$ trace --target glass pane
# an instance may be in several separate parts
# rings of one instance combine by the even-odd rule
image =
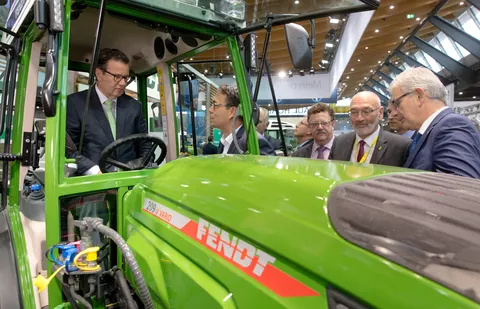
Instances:
[[[437,73],[441,71],[442,69],[442,68],[431,56],[426,53],[423,53],[433,71],[437,72]]]
[[[460,16],[459,20],[465,32],[469,34],[478,39],[480,39],[480,30],[476,23],[475,22],[466,11],[465,13]]]
[[[442,46],[445,51],[445,53],[451,57],[456,60],[460,60],[462,57],[457,51],[448,37],[442,32],[440,33],[439,33],[437,37],[440,42]]]
[[[455,42],[455,44],[460,51],[462,55],[462,57],[466,57],[466,56],[470,55],[470,52],[464,48],[459,44]]]
[[[416,53],[415,52],[414,56],[418,62],[419,62],[428,68],[431,68],[429,64],[426,60],[422,55],[420,51]]]
[[[354,9],[365,5],[361,0],[327,0],[305,1],[288,1],[288,3],[282,0],[259,1],[247,0],[228,0],[206,1],[207,5],[205,5],[205,1],[190,0],[122,0],[120,1],[129,4],[135,3],[147,8],[158,8],[163,10],[167,10],[173,13],[205,22],[211,23],[218,27],[218,22],[223,22],[228,19],[233,21],[241,28],[257,24],[263,24],[266,19],[266,15],[270,13],[277,14],[295,14],[302,15],[314,13],[321,13],[326,11]],[[210,2],[214,3],[212,6]]]

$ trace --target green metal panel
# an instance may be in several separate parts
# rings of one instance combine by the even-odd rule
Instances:
[[[46,125],[46,130],[48,133],[46,136],[45,151],[45,190],[46,216],[46,244],[47,248],[59,242],[60,238],[60,221],[59,198],[62,192],[58,186],[64,179],[65,151],[66,104],[68,77],[70,26],[71,0],[65,0],[65,12],[64,31],[60,35],[60,48],[57,62],[58,70],[57,89],[60,91],[56,98],[57,109],[55,117],[47,118]],[[53,307],[62,303],[62,297],[61,286],[57,280],[52,280],[48,289],[49,306]],[[48,262],[47,267],[49,275],[52,273],[52,264]]]
[[[173,112],[174,116],[175,128],[175,135],[176,151],[176,155],[178,158],[180,151],[178,135],[178,132],[180,132],[180,124],[179,120],[176,116],[176,102],[175,93],[173,85],[174,85],[175,81],[172,70],[171,65],[168,65],[168,74],[169,76],[170,86],[172,97]]]
[[[144,118],[147,123],[147,128],[149,127],[148,124],[148,116],[147,95],[147,88],[146,90],[147,84],[147,76],[144,76],[140,75],[142,76],[137,76],[137,95],[138,99],[142,104],[142,109],[144,116]]]
[[[171,262],[181,269],[193,264],[204,272],[205,280],[214,279],[231,294],[237,308],[326,308],[326,286],[332,286],[351,295],[359,301],[373,308],[406,309],[425,309],[480,308],[479,305],[449,289],[354,245],[346,241],[335,232],[328,217],[327,203],[330,192],[337,184],[395,173],[422,173],[417,171],[400,168],[297,158],[252,156],[203,156],[179,159],[161,167],[141,185],[134,188],[124,202],[131,217],[127,219],[126,237],[134,248],[144,273],[152,272],[147,279],[153,294],[164,302],[177,300],[176,296],[169,294],[168,289],[183,289],[180,283],[174,286],[164,284],[176,273],[163,265]],[[276,295],[253,277],[219,256],[217,252],[195,240],[196,227],[201,218],[276,258],[272,265],[317,293],[309,296],[288,297]],[[184,228],[173,228],[173,218],[163,215],[163,220],[143,210],[145,198],[152,200],[188,219]],[[202,293],[201,287],[193,292]]]
[[[256,129],[255,125],[251,119],[252,111],[251,100],[246,80],[247,76],[246,76],[242,58],[240,52],[237,39],[233,35],[227,38],[230,55],[232,59],[232,63],[234,70],[238,87],[238,90],[240,98],[242,115],[243,116],[245,129],[248,134],[247,140],[249,154],[260,154]]]
[[[9,196],[9,205],[7,209],[9,218],[11,223],[11,235],[14,248],[15,247],[18,278],[23,301],[24,308],[35,308],[34,292],[32,284],[31,275],[22,223],[18,207],[20,190],[19,186],[20,180],[20,169],[21,165],[18,161],[11,164]],[[23,138],[22,134],[23,128],[24,101],[26,96],[25,87],[27,83],[32,44],[36,30],[35,24],[31,24],[24,35],[23,49],[19,63],[19,69],[17,85],[14,119],[13,119],[12,142],[12,153],[17,154],[21,153]]]

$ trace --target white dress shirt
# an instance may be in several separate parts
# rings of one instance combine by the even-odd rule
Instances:
[[[365,142],[364,147],[364,154],[368,152],[368,155],[364,163],[370,163],[371,158],[373,154],[374,150],[370,151],[376,138],[378,137],[380,130],[380,126],[378,126],[376,131],[366,138],[362,140],[366,141]],[[352,162],[357,162],[357,158],[359,150],[359,142],[363,139],[356,134],[356,137],[350,160]]]
[[[223,154],[227,154],[231,144],[232,144],[233,140],[233,136],[231,132],[226,138],[223,134],[220,140],[224,147],[222,153]],[[244,125],[242,125],[237,128],[236,127],[235,133],[239,132],[237,131]]]
[[[441,108],[428,117],[424,122],[418,131],[419,133],[423,135],[425,133],[427,129],[437,116],[444,110],[448,108],[447,106]]]

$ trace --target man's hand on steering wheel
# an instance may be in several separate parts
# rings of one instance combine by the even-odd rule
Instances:
[[[158,137],[143,133],[139,133],[118,139],[106,147],[101,153],[99,161],[99,167],[102,173],[109,173],[105,165],[109,164],[125,171],[136,170],[140,170],[146,168],[154,156],[157,146],[161,148],[161,153],[159,157],[155,162],[158,166],[165,159],[167,151],[166,144]],[[111,154],[121,146],[131,142],[146,142],[153,143],[143,156],[125,163],[121,162],[111,158]]]

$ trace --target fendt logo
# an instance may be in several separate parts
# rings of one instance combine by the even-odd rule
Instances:
[[[220,253],[225,257],[242,267],[247,268],[253,265],[253,273],[258,276],[261,276],[267,264],[275,262],[275,258],[250,244],[234,236],[231,239],[229,233],[201,218],[200,217],[196,236],[198,240]]]
[[[250,277],[269,289],[273,292],[281,297],[294,297],[319,296],[319,293],[289,275],[278,268],[274,266],[276,258],[257,248],[251,244],[235,236],[231,236],[228,232],[209,222],[202,218],[197,222],[172,209],[147,198],[144,201],[143,211],[150,214],[168,224],[176,228],[184,234],[222,258]]]

